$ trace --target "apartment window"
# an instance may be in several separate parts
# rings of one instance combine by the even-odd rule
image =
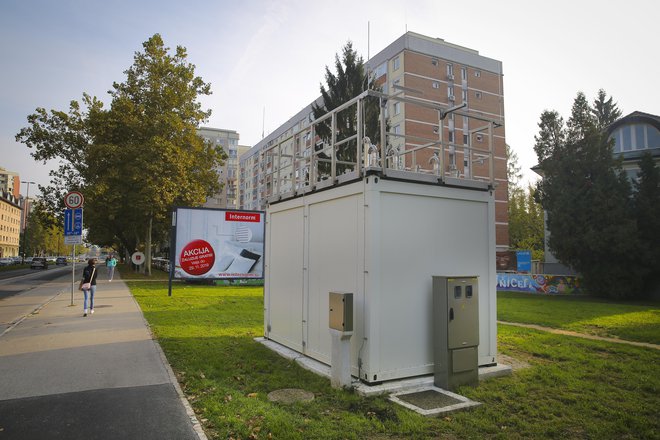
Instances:
[[[463,141],[464,145],[468,145],[469,143],[469,136],[467,134],[463,134]]]
[[[393,127],[393,133],[396,134],[401,134],[401,128],[400,124],[398,124]]]
[[[433,81],[432,83],[432,87],[435,89],[439,89],[439,85],[440,86],[438,81]]]
[[[478,134],[476,135],[476,139],[478,142],[482,142],[483,140],[483,136],[482,134]]]
[[[645,126],[641,124],[637,124],[639,125],[635,125],[635,149],[640,150],[645,149],[647,148],[647,144],[645,138]]]
[[[475,77],[480,77],[481,75],[481,71],[477,70],[476,69],[474,73]]]
[[[387,73],[387,65],[388,64],[384,63],[380,65],[374,70],[374,78],[377,79],[379,78]]]
[[[448,140],[450,143],[454,143],[454,131],[449,131]]]
[[[468,98],[468,94],[467,90],[462,90],[462,98],[463,102],[467,102]]]
[[[393,70],[398,70],[400,66],[400,57],[398,56],[394,58],[393,63]]]
[[[622,138],[623,142],[622,143],[623,151],[629,151],[632,149],[631,134],[631,127],[629,126],[624,126],[622,130],[622,134],[623,134]]]
[[[482,99],[482,93],[480,92],[475,92],[475,97],[478,99]]]
[[[400,102],[395,102],[393,108],[394,106],[394,115],[396,115],[400,114]]]
[[[461,69],[461,76],[462,80],[467,80],[467,68],[463,67]]]
[[[453,64],[447,64],[447,73],[448,77],[453,77]]]
[[[434,58],[432,58],[431,63],[432,65],[437,66],[438,64],[438,59]]]

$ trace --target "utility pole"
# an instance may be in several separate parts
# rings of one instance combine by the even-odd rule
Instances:
[[[29,201],[29,193],[30,185],[36,183],[32,181],[21,181],[21,183],[27,184],[27,191],[26,196],[23,207],[24,211],[24,226],[23,235],[22,264],[25,264],[26,252],[27,239],[28,225],[28,215],[29,211],[28,207]]]

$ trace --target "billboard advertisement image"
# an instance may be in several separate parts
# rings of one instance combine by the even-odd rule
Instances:
[[[264,248],[265,212],[200,208],[176,208],[173,217],[175,227],[174,278],[183,279],[230,279],[263,278],[264,268]]]

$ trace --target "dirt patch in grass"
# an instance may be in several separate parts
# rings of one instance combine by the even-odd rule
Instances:
[[[497,359],[498,363],[502,363],[502,364],[510,366],[512,369],[514,371],[530,367],[530,364],[523,360],[515,358],[511,356],[503,354],[498,354]]]

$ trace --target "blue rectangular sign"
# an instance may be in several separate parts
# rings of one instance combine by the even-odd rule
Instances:
[[[83,208],[77,208],[75,209],[65,209],[64,216],[64,236],[82,236],[83,212]]]
[[[517,261],[517,272],[524,272],[529,273],[531,272],[532,258],[531,251],[528,250],[524,251],[516,251]]]

